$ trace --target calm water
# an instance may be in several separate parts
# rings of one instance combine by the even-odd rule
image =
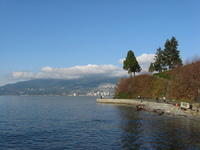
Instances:
[[[187,118],[172,118],[165,116],[160,116],[147,112],[136,112],[134,108],[129,106],[125,106],[104,104],[100,104],[96,103],[96,97],[20,97],[10,96],[6,97],[2,96],[0,98],[0,149],[52,149],[200,149],[200,122],[195,121]]]

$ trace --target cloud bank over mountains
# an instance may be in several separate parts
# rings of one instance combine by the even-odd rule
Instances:
[[[48,66],[41,69],[41,71],[37,73],[22,71],[17,71],[13,72],[12,77],[16,79],[46,79],[50,78],[57,79],[75,79],[83,77],[98,76],[105,76],[109,77],[118,76],[123,76],[127,73],[120,68],[116,66],[110,65],[95,65],[89,64],[85,66],[78,66],[67,68],[53,68]]]
[[[55,68],[48,66],[42,68],[38,73],[34,73],[29,71],[14,71],[11,78],[14,79],[50,79],[48,78],[57,79],[76,79],[84,77],[96,76],[115,77],[128,76],[127,71],[124,71],[122,67],[115,66],[110,64],[108,65],[101,65],[89,64],[85,66],[77,66],[66,68]],[[144,73],[147,72],[149,67],[150,63],[154,61],[154,55],[156,54],[142,54],[142,55],[136,58],[142,69],[142,72],[140,73]],[[124,59],[120,59],[120,64],[123,64]]]

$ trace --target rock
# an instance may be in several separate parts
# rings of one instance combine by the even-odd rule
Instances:
[[[164,113],[164,111],[160,109],[155,109],[154,112],[155,112],[159,115],[165,114]]]

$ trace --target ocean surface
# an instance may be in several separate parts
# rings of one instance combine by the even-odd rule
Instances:
[[[0,150],[13,150],[44,149],[60,150],[61,149],[102,149],[106,150],[115,149],[166,149],[178,150],[181,149],[200,149],[200,122],[186,118],[175,118],[163,115],[160,116],[149,112],[136,111],[134,107],[132,106],[105,104],[96,103],[96,97],[65,97],[31,96],[27,97],[13,96],[0,96]]]

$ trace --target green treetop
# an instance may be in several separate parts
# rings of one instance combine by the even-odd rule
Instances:
[[[154,71],[158,71],[161,72],[166,70],[170,70],[174,68],[178,65],[182,65],[182,61],[180,57],[179,52],[177,49],[178,45],[178,42],[175,37],[171,37],[173,38],[170,40],[168,38],[164,46],[165,47],[163,51],[161,48],[158,48],[155,56],[155,62],[153,63],[154,69],[153,67]]]
[[[164,57],[163,54],[163,50],[159,47],[157,50],[156,55],[155,53],[155,57],[154,61],[155,59],[154,66],[154,71],[163,72],[161,71],[165,70],[165,65],[163,61]]]
[[[163,62],[167,67],[168,65],[168,69],[170,70],[174,68],[179,64],[183,65],[182,64],[182,61],[180,57],[179,52],[177,49],[178,45],[178,42],[175,37],[171,37],[173,38],[170,40],[167,39],[167,40],[164,46],[166,48],[163,51],[164,59],[163,57]]]
[[[124,62],[122,63],[124,64],[123,69],[128,71],[129,74],[130,72],[130,77],[132,77],[132,73],[134,73],[134,77],[136,72],[140,72],[142,70],[136,59],[136,58],[132,50],[129,50],[127,54],[127,56]]]

